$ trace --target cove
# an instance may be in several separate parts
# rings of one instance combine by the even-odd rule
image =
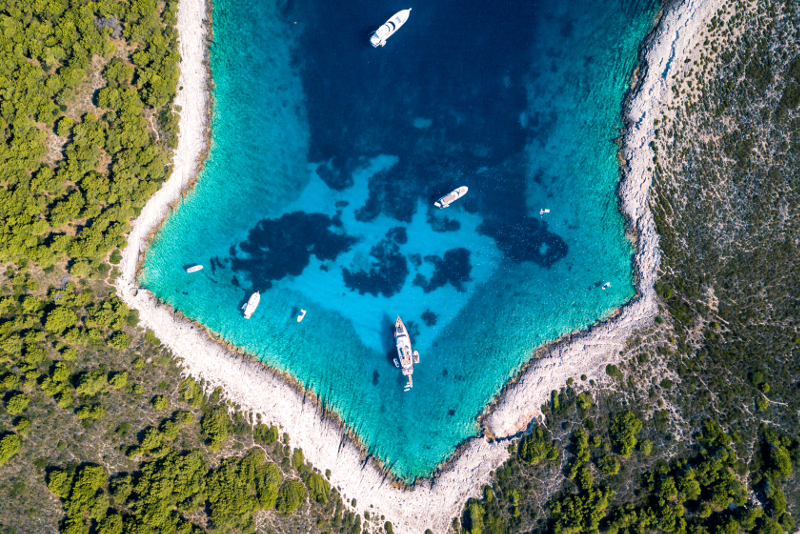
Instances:
[[[545,1],[503,5],[474,1],[439,1],[425,5],[307,0],[250,3],[218,0],[213,5],[214,41],[209,52],[215,85],[212,147],[198,183],[168,218],[148,248],[139,281],[161,299],[275,369],[287,373],[316,394],[394,475],[406,481],[431,474],[463,441],[479,433],[477,416],[541,345],[610,315],[634,295],[631,254],[615,192],[620,172],[616,157],[622,104],[639,45],[652,24],[659,3],[653,1],[613,0],[609,2]],[[411,392],[403,392],[404,378],[391,362],[394,352],[391,325],[400,314],[420,355]],[[410,19],[382,50],[368,45],[369,33],[396,12],[413,6]],[[433,207],[434,200],[463,184],[470,192],[445,211]],[[262,292],[261,304],[251,320],[244,320],[240,308],[255,289]],[[201,272],[187,275],[185,265],[204,264]],[[294,320],[300,308],[308,310],[303,323]]]

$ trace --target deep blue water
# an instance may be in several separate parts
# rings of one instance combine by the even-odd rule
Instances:
[[[141,282],[163,300],[275,368],[287,372],[317,393],[329,410],[336,411],[372,453],[406,481],[430,474],[462,441],[479,433],[476,417],[540,345],[607,316],[634,295],[630,247],[614,193],[620,175],[616,156],[622,103],[639,44],[652,24],[659,3],[653,0],[497,2],[437,1],[422,5],[349,1],[244,2],[215,0],[211,64],[215,82],[212,148],[199,183],[169,218],[148,251]],[[398,313],[404,320],[421,355],[411,392],[403,393],[404,378],[393,365],[392,325]],[[369,33],[396,12],[413,6],[409,20],[382,50],[368,46]],[[470,192],[446,211],[433,208],[432,201],[463,184]],[[262,292],[261,304],[251,320],[242,318],[240,307],[254,289]],[[183,267],[203,263],[205,270],[189,276]],[[294,319],[301,307],[309,311],[301,324]]]

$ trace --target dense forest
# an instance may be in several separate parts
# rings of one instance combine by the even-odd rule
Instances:
[[[0,0],[0,133],[0,498],[0,533],[59,532],[94,534],[236,532],[393,532],[379,510],[356,514],[357,504],[328,483],[329,474],[309,464],[287,434],[181,374],[179,362],[114,294],[115,269],[132,219],[170,173],[170,160],[178,138],[176,0],[42,0],[26,2]],[[465,533],[546,532],[664,532],[678,534],[794,533],[800,508],[800,335],[798,331],[799,235],[800,77],[798,14],[792,1],[729,2],[702,35],[697,58],[677,81],[668,114],[657,118],[652,203],[664,254],[657,288],[662,308],[655,325],[630,339],[620,366],[608,365],[604,381],[570,378],[543,409],[546,417],[522,438],[508,442],[512,457],[453,522],[452,531]]]
[[[363,526],[392,529],[378,514],[358,516],[322,473],[307,464],[301,450],[290,447],[290,437],[224,401],[220,391],[208,392],[192,380],[182,377],[176,361],[151,332],[137,328],[138,316],[114,295],[112,284],[130,221],[171,172],[169,164],[177,141],[177,110],[173,105],[178,79],[176,1],[0,0],[0,95],[0,241],[0,495],[0,533],[58,532],[107,534],[173,532],[284,532],[361,532]]]
[[[800,200],[800,65],[798,58],[798,15],[794,2],[731,2],[716,14],[681,76],[677,75],[665,115],[653,119],[656,131],[652,204],[663,255],[657,290],[662,308],[654,326],[630,339],[621,366],[608,365],[606,381],[594,384],[571,378],[544,408],[546,419],[514,447],[514,457],[495,473],[492,485],[484,487],[483,498],[469,501],[453,529],[472,534],[511,532],[655,532],[705,534],[750,532],[776,534],[796,532],[800,503],[800,336],[798,325],[800,274],[800,223],[796,206]]]

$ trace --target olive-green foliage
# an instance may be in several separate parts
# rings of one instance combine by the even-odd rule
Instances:
[[[83,420],[92,419],[98,419],[102,417],[105,413],[105,409],[102,405],[98,404],[93,404],[89,405],[85,405],[80,407],[76,410],[76,415],[79,419]]]
[[[161,395],[157,395],[151,399],[151,403],[153,407],[157,410],[163,410],[169,407],[169,399]]]
[[[317,473],[309,473],[304,476],[304,481],[308,489],[310,498],[321,504],[326,504],[329,502],[330,492],[330,483]]]
[[[76,392],[81,395],[93,396],[105,390],[107,385],[107,374],[101,370],[83,372],[78,378],[76,385]]]
[[[11,433],[5,433],[0,436],[0,465],[2,465],[9,461],[12,457],[18,453],[22,445],[22,440],[17,434]]]
[[[258,442],[266,445],[274,443],[279,439],[279,432],[276,426],[268,426],[264,424],[257,424],[253,431],[254,440]]]
[[[630,457],[637,443],[636,436],[642,427],[642,422],[633,412],[627,411],[616,416],[613,421],[610,428],[610,435],[614,446],[618,448],[620,455],[625,458]]]
[[[607,488],[592,488],[576,494],[568,493],[552,500],[549,505],[553,524],[553,531],[557,534],[569,534],[579,532],[589,532],[597,530],[600,522],[605,516],[610,500],[615,492]]]
[[[115,389],[120,389],[126,386],[129,376],[129,372],[121,372],[119,373],[114,373],[109,380],[109,384]]]
[[[609,475],[615,475],[619,472],[620,468],[620,463],[617,457],[612,454],[602,456],[598,461],[597,464],[599,468],[604,474]]]
[[[579,410],[586,412],[592,405],[592,401],[590,393],[586,392],[581,392],[576,398],[576,404]]]
[[[143,464],[137,476],[133,491],[137,498],[129,502],[129,506],[133,513],[133,523],[162,531],[177,530],[187,522],[180,517],[179,513],[194,510],[205,501],[205,491],[207,468],[202,454],[196,450],[188,453],[172,452],[164,458]]]
[[[291,462],[292,466],[296,469],[300,468],[305,465],[305,460],[304,455],[301,449],[298,448],[293,450]]]
[[[79,0],[69,3],[54,0],[49,2],[3,2],[4,28],[0,40],[4,60],[0,66],[0,92],[4,93],[0,147],[2,170],[0,202],[4,207],[3,231],[0,235],[0,262],[31,260],[46,268],[65,256],[98,261],[110,250],[123,245],[128,221],[167,176],[171,148],[175,146],[176,122],[171,106],[178,74],[177,31],[162,24],[160,14],[174,13],[175,0],[169,0],[163,7],[155,2],[142,0],[133,3]],[[102,74],[106,86],[98,92],[98,107],[80,116],[65,114],[96,64],[108,63]],[[126,41],[133,47],[132,56],[111,58],[117,50],[106,29],[101,31],[94,23],[99,17],[112,15],[120,19]],[[54,129],[65,143],[54,164],[43,162],[48,151],[47,137]],[[72,320],[70,313],[57,312],[48,328],[57,332]],[[158,116],[159,136],[144,117],[147,106]],[[75,262],[75,274],[86,268],[87,262]]]
[[[528,463],[535,464],[545,460],[550,461],[558,460],[559,454],[555,441],[551,439],[549,432],[544,427],[537,427],[529,434],[525,436],[519,441],[518,452],[520,458]]]
[[[279,470],[275,464],[265,461],[263,451],[254,448],[248,455],[241,459],[235,458],[224,460],[219,467],[208,477],[207,492],[211,520],[215,528],[225,531],[253,532],[255,528],[253,514],[256,510],[272,508],[276,503],[282,478]],[[296,506],[290,510],[285,510],[284,514],[294,510]]]
[[[30,397],[24,393],[18,392],[18,393],[10,395],[5,405],[8,412],[13,415],[18,415],[24,412],[30,404]]]
[[[279,489],[275,507],[277,511],[282,514],[287,514],[291,513],[301,506],[306,499],[305,487],[302,482],[295,480],[287,480]]]
[[[589,462],[591,455],[590,451],[588,435],[583,428],[579,428],[572,434],[572,450],[574,454],[574,458],[567,466],[565,470],[565,475],[570,479],[574,479],[578,474],[581,467],[585,464]]]
[[[48,330],[56,334],[61,334],[66,330],[76,325],[78,320],[78,317],[76,313],[70,309],[60,306],[58,306],[51,311],[47,316],[45,327]]]
[[[213,450],[217,450],[228,438],[230,427],[230,419],[227,411],[224,407],[218,406],[205,413],[201,422],[201,430],[209,437],[209,447]]]
[[[106,516],[109,506],[109,497],[103,490],[107,478],[105,470],[102,466],[86,465],[78,467],[73,465],[63,469],[53,469],[48,475],[48,486],[53,493],[62,499],[66,516],[61,532],[88,532],[88,520],[102,521]]]
[[[202,404],[203,400],[203,394],[199,385],[190,376],[181,384],[180,388],[182,401],[183,400],[188,403],[191,407],[196,408]]]
[[[462,524],[464,531],[470,534],[482,534],[484,530],[483,520],[485,511],[480,502],[472,499],[467,503],[462,521]]]

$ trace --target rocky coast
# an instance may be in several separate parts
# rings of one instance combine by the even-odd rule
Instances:
[[[623,173],[619,188],[620,207],[627,220],[637,250],[634,259],[638,295],[612,319],[541,349],[515,383],[508,387],[483,420],[487,436],[468,440],[449,464],[434,479],[421,481],[409,489],[398,489],[374,462],[368,461],[356,443],[346,436],[339,422],[326,416],[303,392],[262,365],[214,341],[204,329],[178,316],[137,285],[136,273],[149,239],[199,172],[208,141],[209,111],[207,48],[210,33],[206,0],[180,0],[178,16],[181,61],[180,88],[175,104],[181,108],[179,141],[173,164],[173,175],[152,198],[134,223],[120,267],[117,289],[128,305],[140,312],[141,325],[150,329],[181,359],[186,374],[202,380],[207,388],[222,387],[229,399],[248,412],[259,413],[264,421],[281,426],[291,437],[291,446],[302,448],[307,459],[320,470],[331,470],[331,481],[348,500],[356,499],[359,511],[376,510],[394,525],[395,532],[445,532],[468,498],[477,495],[494,470],[508,458],[506,439],[525,431],[553,390],[562,387],[568,378],[584,374],[600,382],[605,375],[605,365],[619,361],[620,353],[632,332],[651,323],[659,310],[653,286],[657,276],[659,261],[658,237],[648,203],[653,155],[654,119],[670,113],[665,104],[671,99],[671,79],[686,66],[700,32],[720,8],[721,0],[687,0],[669,5],[642,48],[642,62],[624,112],[627,126],[622,147]]]

